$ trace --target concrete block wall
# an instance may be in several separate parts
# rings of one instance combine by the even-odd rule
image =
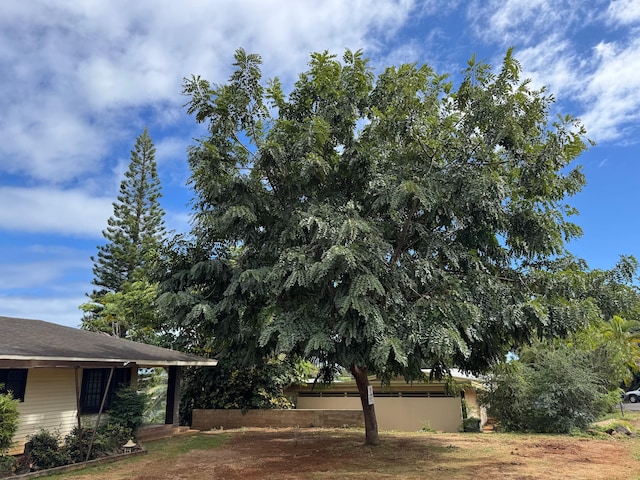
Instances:
[[[222,428],[227,429],[246,427],[270,428],[300,427],[304,428],[319,427],[342,427],[347,426],[364,427],[364,418],[361,410],[306,410],[302,409],[288,410],[249,410],[244,413],[240,410],[208,409],[194,409],[191,428],[203,431]]]

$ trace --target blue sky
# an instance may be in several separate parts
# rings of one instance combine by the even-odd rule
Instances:
[[[186,148],[203,132],[184,111],[185,98],[180,95],[182,79],[195,73],[215,83],[225,82],[237,47],[263,56],[265,77],[279,76],[286,86],[306,67],[310,52],[328,50],[339,55],[346,49],[363,49],[375,68],[408,62],[427,63],[440,73],[452,73],[454,80],[472,54],[498,67],[509,46],[535,85],[545,85],[557,100],[553,112],[578,116],[597,145],[580,157],[589,184],[568,202],[581,211],[575,221],[584,229],[584,235],[568,247],[593,268],[612,268],[620,254],[640,255],[636,239],[640,229],[635,217],[640,200],[638,151],[640,126],[640,0],[463,0],[327,0],[323,1],[247,0],[148,0],[99,2],[86,0],[3,0],[0,5],[0,276],[0,315],[40,319],[72,326],[79,326],[81,313],[78,308],[92,288],[92,255],[96,254],[135,141],[146,125],[155,144],[167,226],[179,232],[187,232],[190,213]]]

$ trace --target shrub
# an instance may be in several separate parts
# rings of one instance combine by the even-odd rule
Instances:
[[[34,470],[39,470],[52,468],[64,465],[70,463],[68,454],[65,449],[61,447],[60,435],[57,433],[53,433],[45,429],[43,429],[29,437],[29,440],[25,446],[25,454],[28,455]]]
[[[108,422],[108,423],[101,425],[98,430],[98,435],[102,438],[102,442],[105,447],[105,451],[110,454],[114,454],[121,453],[121,448],[127,441],[133,437],[134,432],[129,428],[119,424]]]
[[[593,421],[610,409],[613,396],[607,391],[606,382],[602,381],[590,366],[588,353],[565,346],[554,348],[541,348],[527,352],[527,358],[501,365],[488,380],[487,390],[480,400],[487,406],[488,413],[499,421],[502,428],[509,431],[548,433],[568,433],[574,430],[586,430]]]
[[[0,476],[5,476],[3,475],[7,473],[11,473],[15,470],[16,464],[16,458],[10,455],[0,455]]]
[[[65,438],[63,447],[70,463],[77,463],[86,461],[90,443],[93,437],[90,454],[88,460],[92,460],[98,458],[120,453],[121,448],[132,436],[132,431],[128,428],[111,422],[100,425],[94,436],[94,429],[90,428],[86,428],[79,430],[76,426]]]
[[[253,409],[294,409],[294,404],[285,394],[286,387],[298,383],[303,383],[312,374],[309,362],[289,359],[285,361],[277,359],[269,359],[260,364],[248,367],[238,365],[232,361],[225,363],[221,361],[215,369],[194,367],[185,370],[182,383],[181,422],[191,424],[191,413],[194,408],[237,409],[245,411]]]
[[[463,432],[472,432],[477,433],[481,432],[481,419],[474,417],[463,418],[462,428]]]
[[[0,394],[0,455],[3,455],[13,445],[13,437],[17,431],[19,415],[18,410],[18,401],[14,399],[10,393],[6,394]]]
[[[116,390],[116,397],[113,402],[109,414],[109,423],[119,425],[129,429],[134,433],[142,425],[146,402],[146,396],[137,392],[135,388],[131,387],[124,387]]]

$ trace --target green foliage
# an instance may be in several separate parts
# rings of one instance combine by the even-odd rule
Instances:
[[[476,417],[468,417],[463,419],[462,428],[463,432],[467,432],[478,433],[482,431],[480,424],[481,424],[481,419]]]
[[[121,448],[133,435],[131,429],[125,427],[111,422],[99,425],[99,427],[95,434],[93,428],[84,428],[80,431],[76,426],[65,438],[62,448],[69,463],[77,463],[86,461],[90,443],[93,439],[89,456],[89,460],[100,458],[110,455],[121,453]]]
[[[17,463],[15,456],[0,454],[0,475],[7,473],[10,473],[14,471]]]
[[[565,344],[554,345],[540,344],[524,351],[520,360],[515,360],[499,366],[489,378],[486,391],[480,399],[487,407],[489,415],[497,419],[501,427],[508,431],[548,433],[568,433],[574,430],[585,430],[591,423],[610,410],[619,400],[619,391],[608,391],[608,380],[602,377],[602,373],[593,368],[593,353],[573,348]]]
[[[29,457],[33,470],[39,470],[48,469],[68,464],[70,460],[66,450],[61,445],[61,440],[59,434],[43,429],[28,437],[28,441],[25,447],[25,452]]]
[[[117,201],[113,203],[114,213],[108,220],[108,227],[103,233],[107,243],[98,247],[97,257],[92,257],[94,278],[93,283],[98,288],[89,295],[90,301],[80,306],[84,313],[82,328],[102,332],[121,337],[129,337],[144,341],[153,339],[152,331],[159,323],[157,310],[153,307],[157,285],[150,281],[157,262],[157,258],[164,236],[164,212],[160,206],[161,189],[155,159],[155,148],[146,128],[137,139],[125,177],[121,183]]]
[[[140,393],[134,387],[120,387],[116,392],[116,396],[109,411],[109,423],[119,425],[135,433],[143,422],[143,416],[146,406],[147,399],[145,395]]]
[[[629,321],[615,315],[611,320],[607,321],[602,320],[595,323],[571,336],[568,342],[573,348],[594,352],[591,356],[593,368],[601,373],[601,377],[608,379],[608,388],[617,390],[620,385],[629,385],[640,367],[640,349],[638,345],[640,338],[640,323],[636,321]]]
[[[90,444],[91,448],[88,460],[100,458],[110,455],[121,453],[121,448],[132,436],[132,429],[112,422],[108,422],[100,426],[96,432],[91,428],[79,429],[75,426],[70,433],[66,435],[63,442],[58,434],[44,429],[29,437],[29,440],[25,447],[25,454],[32,465],[32,470],[41,470],[74,463],[86,462]]]
[[[181,416],[188,424],[193,408],[241,409],[245,411],[252,409],[286,409],[295,407],[285,394],[284,389],[290,385],[302,382],[308,378],[310,371],[307,362],[300,362],[293,366],[291,362],[274,359],[251,367],[233,366],[221,361],[215,369],[207,368],[191,368],[184,371],[182,386]]]
[[[400,374],[409,380],[419,378],[425,366],[444,376],[452,366],[479,373],[502,359],[509,349],[540,336],[563,335],[587,323],[594,312],[588,299],[562,296],[564,272],[550,270],[551,259],[565,255],[565,242],[581,233],[567,218],[576,212],[564,202],[584,185],[583,173],[571,164],[586,147],[582,124],[570,116],[548,121],[553,98],[520,78],[521,68],[509,50],[496,74],[487,64],[470,62],[458,87],[426,65],[410,64],[387,68],[376,77],[361,52],[346,51],[341,61],[327,52],[312,53],[307,70],[301,74],[288,95],[276,79],[262,84],[259,55],[236,51],[235,70],[227,84],[216,86],[197,76],[185,80],[184,88],[190,114],[210,132],[188,151],[195,207],[192,237],[176,239],[163,267],[160,302],[171,327],[193,347],[212,352],[218,359],[242,350],[248,364],[258,358],[286,354],[315,360],[331,371],[336,364],[388,379]]]
[[[168,374],[163,368],[152,368],[138,371],[138,389],[146,396],[147,400],[143,419],[144,423],[164,423],[166,406]]]
[[[155,304],[157,297],[157,283],[152,283],[145,279],[132,282],[124,282],[118,292],[108,292],[101,296],[95,295],[92,301],[81,305],[80,309],[85,312],[85,319],[90,319],[90,324],[84,324],[83,328],[109,333],[115,336],[121,336],[124,331],[127,337],[132,340],[152,344],[157,343],[156,330],[159,326],[159,314]]]
[[[0,456],[4,455],[13,443],[13,438],[18,428],[19,423],[18,400],[14,399],[10,393],[4,394],[0,393]]]
[[[122,452],[121,447],[134,437],[135,431],[123,425],[110,421],[99,426],[98,431],[98,435],[105,439],[104,442],[108,448],[105,450],[111,454],[118,454]]]

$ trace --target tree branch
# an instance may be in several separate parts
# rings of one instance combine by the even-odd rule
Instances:
[[[404,249],[406,245],[406,241],[408,236],[409,229],[411,225],[411,221],[415,214],[418,208],[419,204],[418,200],[414,198],[414,201],[410,211],[407,216],[403,225],[399,240],[394,251],[390,260],[391,264],[395,263]]]

